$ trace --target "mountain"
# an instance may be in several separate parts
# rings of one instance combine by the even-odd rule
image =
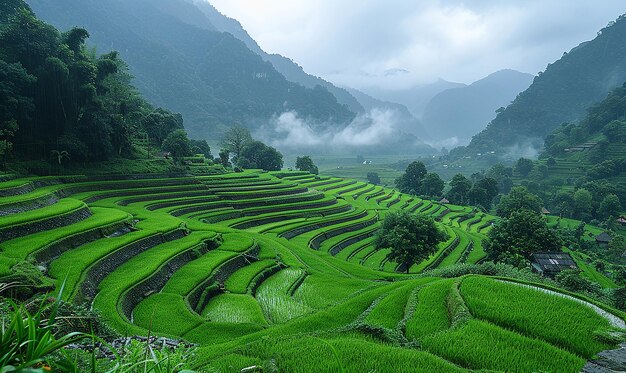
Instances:
[[[424,127],[420,120],[415,117],[404,105],[380,100],[372,97],[356,89],[347,88],[347,90],[352,96],[356,98],[366,111],[379,110],[391,111],[395,114],[396,122],[395,124],[397,129],[408,134],[414,135],[421,139],[429,139],[430,137]]]
[[[230,33],[245,44],[252,51],[258,54],[266,61],[270,62],[278,72],[279,71],[288,80],[292,82],[298,83],[306,87],[313,88],[318,85],[324,87],[336,97],[339,103],[346,105],[353,112],[362,113],[364,109],[357,99],[350,94],[347,90],[335,86],[331,83],[319,78],[306,73],[303,68],[290,59],[279,54],[269,54],[262,50],[255,40],[251,37],[238,21],[222,14],[206,0],[187,0],[196,5],[218,31]]]
[[[288,80],[269,63],[230,33],[223,32],[211,22],[204,11],[184,0],[30,0],[28,2],[38,16],[64,31],[76,25],[87,28],[90,33],[90,43],[98,46],[98,54],[116,50],[129,65],[136,87],[155,105],[165,107],[183,114],[186,128],[190,136],[207,139],[218,139],[225,128],[238,122],[253,129],[271,118],[284,112],[294,111],[312,123],[314,128],[326,129],[330,126],[345,126],[354,119],[355,113],[342,104],[323,86],[308,88]]]
[[[396,90],[383,89],[374,87],[361,89],[367,94],[378,99],[389,102],[393,102],[401,104],[408,108],[411,113],[417,118],[421,118],[424,110],[430,100],[438,94],[446,90],[465,86],[465,84],[451,82],[441,79],[435,82],[416,86],[408,89]]]
[[[499,113],[484,130],[474,137],[466,149],[459,149],[450,154],[457,158],[474,154],[494,151],[495,153],[508,159],[516,159],[519,155],[518,150],[526,151],[531,148],[539,149],[543,146],[544,138],[562,123],[579,121],[586,113],[587,108],[603,99],[610,90],[626,81],[626,16],[620,16],[617,20],[601,30],[595,39],[581,44],[562,56],[559,60],[549,65],[544,72],[539,74],[527,90],[522,93],[504,110]]]
[[[497,109],[508,106],[517,95],[529,87],[535,76],[512,70],[501,70],[490,75],[467,86],[449,89],[438,94],[431,99],[426,106],[422,118],[422,122],[436,140],[442,140],[453,138],[462,145],[468,143],[472,136],[484,129],[492,118]]]

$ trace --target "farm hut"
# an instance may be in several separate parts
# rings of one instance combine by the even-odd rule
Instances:
[[[451,202],[448,199],[444,198],[443,198],[438,202],[444,204],[448,204]]]
[[[608,244],[612,241],[612,237],[606,232],[602,232],[601,234],[597,235],[594,237],[596,242],[597,243],[602,246],[608,246]]]
[[[550,213],[549,209],[548,211],[544,206],[541,210],[541,213],[544,215],[549,215]]]
[[[626,226],[626,216],[620,216],[620,217],[616,219],[619,224],[623,226]]]
[[[559,252],[544,252],[542,253],[536,253],[531,256],[531,265],[533,271],[543,276],[553,277],[558,273],[564,270],[579,268],[569,253]]]

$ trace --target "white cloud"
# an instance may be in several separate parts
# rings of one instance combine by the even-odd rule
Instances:
[[[511,68],[526,72],[536,73],[578,44],[594,37],[597,31],[626,10],[622,0],[605,0],[599,3],[586,0],[536,0],[516,1],[476,0],[471,1],[453,0],[365,0],[361,1],[327,0],[210,0],[215,7],[228,16],[238,19],[255,40],[268,52],[282,54],[293,59],[310,73],[321,76],[336,83],[360,88],[366,86],[405,87],[439,78],[470,83],[502,68]],[[387,74],[395,69],[408,70],[407,74]]]

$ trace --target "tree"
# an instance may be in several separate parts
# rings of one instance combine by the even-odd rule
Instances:
[[[253,141],[249,143],[241,150],[240,157],[246,160],[249,168],[256,168],[268,171],[277,171],[281,169],[283,165],[282,154],[274,148],[266,145],[259,141]]]
[[[560,251],[562,246],[562,240],[553,229],[548,227],[545,217],[533,211],[525,210],[518,210],[512,212],[508,217],[498,222],[488,233],[488,239],[484,242],[484,247],[489,259],[496,261],[500,261],[515,265],[520,265],[519,257],[529,261],[532,254],[536,252],[547,251]]]
[[[487,209],[489,206],[489,200],[487,191],[483,188],[477,185],[479,183],[475,183],[473,187],[468,191],[467,198],[468,203],[475,206],[482,206]]]
[[[368,182],[372,183],[377,185],[381,183],[381,180],[377,172],[368,172],[367,174],[367,178]]]
[[[501,198],[499,203],[496,208],[497,215],[504,217],[509,217],[514,212],[520,210],[528,210],[538,214],[541,212],[543,204],[539,197],[531,193],[524,187],[513,187],[511,192]]]
[[[422,178],[428,173],[425,166],[422,162],[414,161],[408,165],[403,175],[395,181],[397,187],[401,192],[405,193],[409,193],[411,190],[416,191],[420,190]]]
[[[318,168],[313,162],[309,155],[301,157],[297,157],[296,162],[296,168],[301,171],[305,171],[310,173],[313,174],[319,174],[319,172]]]
[[[237,158],[240,157],[243,150],[245,146],[252,142],[252,138],[248,129],[240,126],[234,126],[225,132],[220,144],[223,148],[229,150],[229,152],[233,154],[236,162]]]
[[[181,129],[173,131],[169,134],[163,142],[162,148],[171,154],[175,161],[179,162],[183,157],[192,155],[190,142],[185,131]]]
[[[555,167],[557,164],[556,160],[552,157],[549,157],[547,160],[547,166],[550,167]]]
[[[183,129],[183,120],[181,114],[175,114],[161,108],[157,108],[145,117],[142,124],[151,139],[155,141],[160,146],[168,135],[175,130],[179,129]]]
[[[213,159],[211,152],[210,146],[208,144],[206,140],[200,140],[190,139],[189,142],[190,142],[191,150],[193,154],[200,154],[204,155],[207,159]]]
[[[427,173],[423,179],[421,183],[421,192],[423,195],[436,197],[441,196],[445,185],[444,181],[440,177],[437,173]]]
[[[498,183],[495,179],[490,177],[486,177],[476,182],[476,186],[485,190],[486,194],[484,201],[480,204],[486,208],[490,208],[493,199],[498,195],[499,191],[498,187]]]
[[[424,215],[413,215],[403,210],[399,210],[387,214],[375,238],[375,246],[379,249],[387,248],[392,249],[387,258],[402,265],[405,269],[407,273],[412,265],[426,259],[437,251],[437,245],[447,239],[446,233],[440,230],[432,218]]]
[[[451,187],[447,194],[447,199],[452,203],[461,205],[467,203],[467,195],[472,186],[471,181],[461,174],[456,174],[449,183]]]
[[[619,199],[617,195],[613,194],[608,194],[602,201],[598,210],[598,214],[601,219],[612,219],[616,218],[620,215],[621,209],[621,204]]]
[[[221,164],[225,167],[229,167],[230,165],[230,152],[226,149],[221,149],[219,153],[219,157],[220,163]]]
[[[53,158],[58,164],[60,167],[62,164],[63,160],[69,159],[70,157],[68,152],[64,150],[58,151],[60,150],[52,150],[51,153]]]
[[[521,158],[516,162],[515,167],[516,171],[523,177],[527,177],[532,170],[534,166],[534,164],[532,160],[524,158]]]
[[[590,219],[590,213],[593,208],[592,204],[593,202],[593,197],[591,193],[587,189],[581,188],[574,193],[573,197],[576,217],[582,220],[586,220]]]

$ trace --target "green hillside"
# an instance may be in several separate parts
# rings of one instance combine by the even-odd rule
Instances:
[[[477,263],[486,256],[480,243],[495,217],[472,213],[470,208],[435,203],[355,180],[316,176],[300,172],[250,172],[166,179],[92,181],[78,178],[58,184],[53,178],[11,179],[0,184],[0,212],[4,215],[0,229],[0,274],[21,282],[18,269],[30,263],[44,267],[57,287],[65,283],[65,299],[95,307],[109,324],[124,335],[155,333],[199,344],[193,364],[198,369],[236,370],[255,365],[287,371],[343,370],[416,371],[457,371],[464,368],[509,371],[579,371],[588,359],[613,344],[593,336],[612,327],[608,320],[576,301],[505,281],[479,276],[441,278],[447,268],[459,263]],[[407,275],[374,246],[371,237],[387,212],[399,209],[435,217],[450,236],[433,256],[411,267]],[[598,304],[623,319],[624,314]],[[430,269],[439,270],[427,275],[419,274]]]
[[[205,14],[193,4],[184,0],[170,1],[65,0],[59,1],[27,0],[38,16],[62,30],[81,25],[92,33],[90,40],[101,54],[115,49],[129,65],[136,86],[151,103],[183,114],[188,132],[193,137],[218,140],[225,128],[234,124],[247,124],[255,128],[273,116],[292,110],[296,111],[304,118],[309,118],[320,125],[329,122],[341,125],[351,122],[355,114],[337,100],[327,89],[320,86],[309,88],[289,81],[272,66],[231,34],[217,31]]]
[[[622,42],[626,34],[626,17],[622,16],[600,31],[595,39],[581,44],[567,53],[560,59],[548,65],[545,71],[540,73],[529,88],[523,92],[491,121],[485,130],[474,136],[467,148],[460,148],[453,154],[457,159],[466,156],[476,157],[478,153],[484,154],[493,150],[501,160],[508,158],[514,160],[523,155],[530,148],[540,149],[543,144],[543,139],[562,123],[576,121],[583,118],[588,107],[603,99],[609,91],[626,81],[626,57]]]

